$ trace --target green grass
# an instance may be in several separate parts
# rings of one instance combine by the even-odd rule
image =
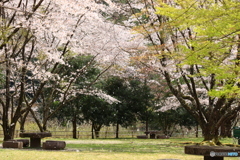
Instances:
[[[46,151],[26,151],[14,150],[16,151],[10,150],[3,150],[5,151],[0,150],[0,159],[7,160],[154,160],[172,158],[184,160],[200,160],[204,159],[202,157],[192,156],[190,155],[186,157],[185,155],[179,155],[163,154],[155,153],[151,154],[133,153],[116,153],[112,152],[107,153],[95,152],[66,152]]]
[[[116,140],[102,139],[99,139],[95,140],[78,140],[78,143],[73,143],[67,144],[67,148],[72,148],[77,149],[81,151],[102,152],[115,152],[136,153],[172,153],[182,153],[182,145],[180,144],[171,144],[171,141],[167,140],[162,140],[158,139],[154,140],[148,139],[140,140],[142,139],[126,139]]]
[[[76,140],[70,139],[55,139],[58,140],[65,140],[67,144],[66,149],[62,151],[51,151],[28,149],[0,149],[0,159],[7,160],[45,160],[61,160],[65,159],[72,160],[136,160],[147,160],[170,159],[193,160],[202,160],[204,156],[198,156],[188,155],[184,154],[184,145],[190,145],[193,143],[198,143],[202,141],[202,138],[172,138],[170,139],[92,139],[80,139]],[[232,139],[223,139],[222,141],[225,143],[233,143]],[[228,158],[228,157],[224,160],[239,160],[240,158]],[[47,138],[42,141],[48,140]]]

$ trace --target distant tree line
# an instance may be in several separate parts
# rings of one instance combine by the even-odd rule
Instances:
[[[47,122],[50,120],[57,119],[62,126],[66,125],[68,121],[72,121],[73,134],[73,138],[77,138],[77,126],[83,123],[88,123],[92,125],[92,138],[99,138],[99,133],[102,127],[112,125],[116,126],[116,138],[119,138],[119,130],[120,126],[127,128],[134,125],[138,122],[146,123],[146,132],[150,128],[154,130],[162,130],[164,134],[171,135],[176,125],[185,126],[190,128],[196,125],[195,121],[184,108],[179,108],[176,110],[169,110],[165,112],[155,112],[160,107],[155,105],[159,101],[156,97],[154,92],[148,84],[140,78],[132,77],[125,78],[118,76],[110,76],[101,79],[100,81],[94,84],[94,87],[117,99],[120,102],[114,103],[109,103],[105,100],[97,96],[93,95],[79,94],[73,99],[64,104],[62,108],[48,119],[44,119],[50,112],[55,110],[59,102],[53,99],[49,102],[47,108],[44,104],[39,109],[39,114],[45,124],[43,130],[47,131]],[[87,85],[86,82],[89,82],[96,78],[100,71],[97,68],[89,67],[87,73],[84,77],[79,77],[76,82],[75,87],[83,89]],[[91,56],[82,56],[72,60],[70,64],[78,68],[88,64],[91,60]],[[50,90],[45,92],[45,97],[49,97]],[[62,73],[67,75],[68,72]]]

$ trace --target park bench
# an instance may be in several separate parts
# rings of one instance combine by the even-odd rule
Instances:
[[[204,156],[204,160],[223,160],[225,156],[226,157],[240,157],[240,148],[238,147],[220,146],[204,146],[196,145],[193,145],[189,146],[185,146],[185,154],[197,155],[201,155]]]
[[[50,150],[63,150],[66,146],[66,142],[64,141],[55,141],[49,140],[45,142],[43,142],[42,147],[43,149]]]
[[[4,141],[2,144],[3,148],[19,148],[19,149],[23,148],[23,142],[14,140],[7,140],[9,141]]]

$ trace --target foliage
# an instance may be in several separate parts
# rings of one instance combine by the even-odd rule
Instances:
[[[137,118],[142,121],[146,121],[147,118],[153,110],[150,110],[152,104],[151,103],[152,98],[153,100],[153,96],[150,92],[150,89],[144,83],[137,79],[123,79],[119,77],[110,77],[105,83],[104,87],[107,93],[113,96],[119,100],[120,102],[113,105],[115,110],[115,123],[121,124],[122,126],[126,127],[136,122]]]
[[[196,120],[187,112],[185,108],[181,107],[180,107],[176,109],[170,109],[166,111],[162,112],[163,111],[158,111],[154,118],[153,122],[150,124],[152,128],[156,128],[154,129],[159,130],[163,131],[164,134],[167,135],[171,136],[173,133],[177,131],[177,126],[184,127],[191,129],[191,128],[196,126],[197,124]]]
[[[99,132],[104,125],[107,126],[109,126],[113,120],[114,115],[113,109],[110,104],[109,104],[105,101],[95,96],[83,96],[81,102],[81,109],[83,116],[84,121],[89,122],[92,124],[92,128],[95,133],[96,138],[100,137],[99,136]]]
[[[157,14],[170,18],[168,23],[170,31],[178,30],[183,33],[186,30],[190,30],[192,35],[186,35],[182,37],[188,42],[184,44],[179,43],[179,50],[173,53],[172,57],[181,60],[179,66],[190,65],[199,65],[199,71],[194,76],[208,76],[214,73],[215,79],[216,87],[209,89],[210,95],[220,97],[225,96],[229,98],[238,98],[240,93],[238,85],[239,81],[239,77],[238,74],[240,69],[239,62],[239,36],[240,30],[239,25],[239,17],[240,11],[239,7],[239,2],[230,0],[222,1],[217,1],[211,0],[204,2],[191,0],[187,1],[177,0],[175,6],[168,5],[163,3],[159,4],[164,6],[157,8]]]
[[[192,129],[190,128],[197,126],[195,125],[199,125],[198,124],[196,120],[185,108],[181,107],[180,107],[178,108],[177,108],[176,112],[178,112],[179,118],[179,122],[178,122],[181,127],[184,127],[182,126],[189,128],[187,129]]]
[[[230,125],[234,125],[234,122],[239,112],[240,108],[238,100],[238,78],[239,67],[238,63],[239,53],[239,36],[239,18],[235,16],[239,14],[238,1],[211,1],[178,0],[174,1],[145,1],[145,7],[140,12],[133,15],[132,22],[137,21],[136,26],[133,27],[134,31],[142,35],[145,40],[146,47],[136,54],[136,59],[158,73],[163,76],[170,90],[174,97],[169,97],[168,110],[174,106],[182,106],[197,120],[203,131],[205,140],[212,140],[220,145],[218,137],[219,135],[218,129],[227,122]]]
[[[134,106],[132,106],[128,105],[128,103],[129,93],[130,93],[127,85],[124,80],[119,77],[111,77],[105,81],[104,90],[106,90],[106,92],[112,96],[113,96],[118,99],[121,103],[114,104],[114,113],[115,111],[114,123],[120,124],[123,126],[127,127],[127,126],[132,124],[136,119],[133,113],[132,112]]]
[[[137,110],[135,111],[137,119],[141,121],[143,121],[141,122],[148,120],[146,119],[151,119],[151,115],[153,112],[154,111],[153,106],[154,95],[152,93],[150,88],[147,84],[146,79],[143,83],[140,79],[136,78],[134,79],[130,79],[129,83],[130,91],[129,96],[132,98],[127,102],[132,106],[136,106]]]

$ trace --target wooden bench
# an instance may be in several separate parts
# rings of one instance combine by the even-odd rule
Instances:
[[[66,142],[64,141],[53,141],[49,140],[45,142],[43,142],[42,147],[43,149],[50,150],[63,150],[66,146]]]
[[[4,141],[2,144],[3,148],[19,148],[19,149],[23,148],[23,142],[18,141],[14,140],[7,140],[9,141]]]
[[[226,157],[240,157],[240,148],[238,147],[220,146],[204,146],[196,145],[193,145],[189,146],[185,146],[185,154],[197,155],[201,155],[204,156],[204,160],[223,160],[225,156]]]

